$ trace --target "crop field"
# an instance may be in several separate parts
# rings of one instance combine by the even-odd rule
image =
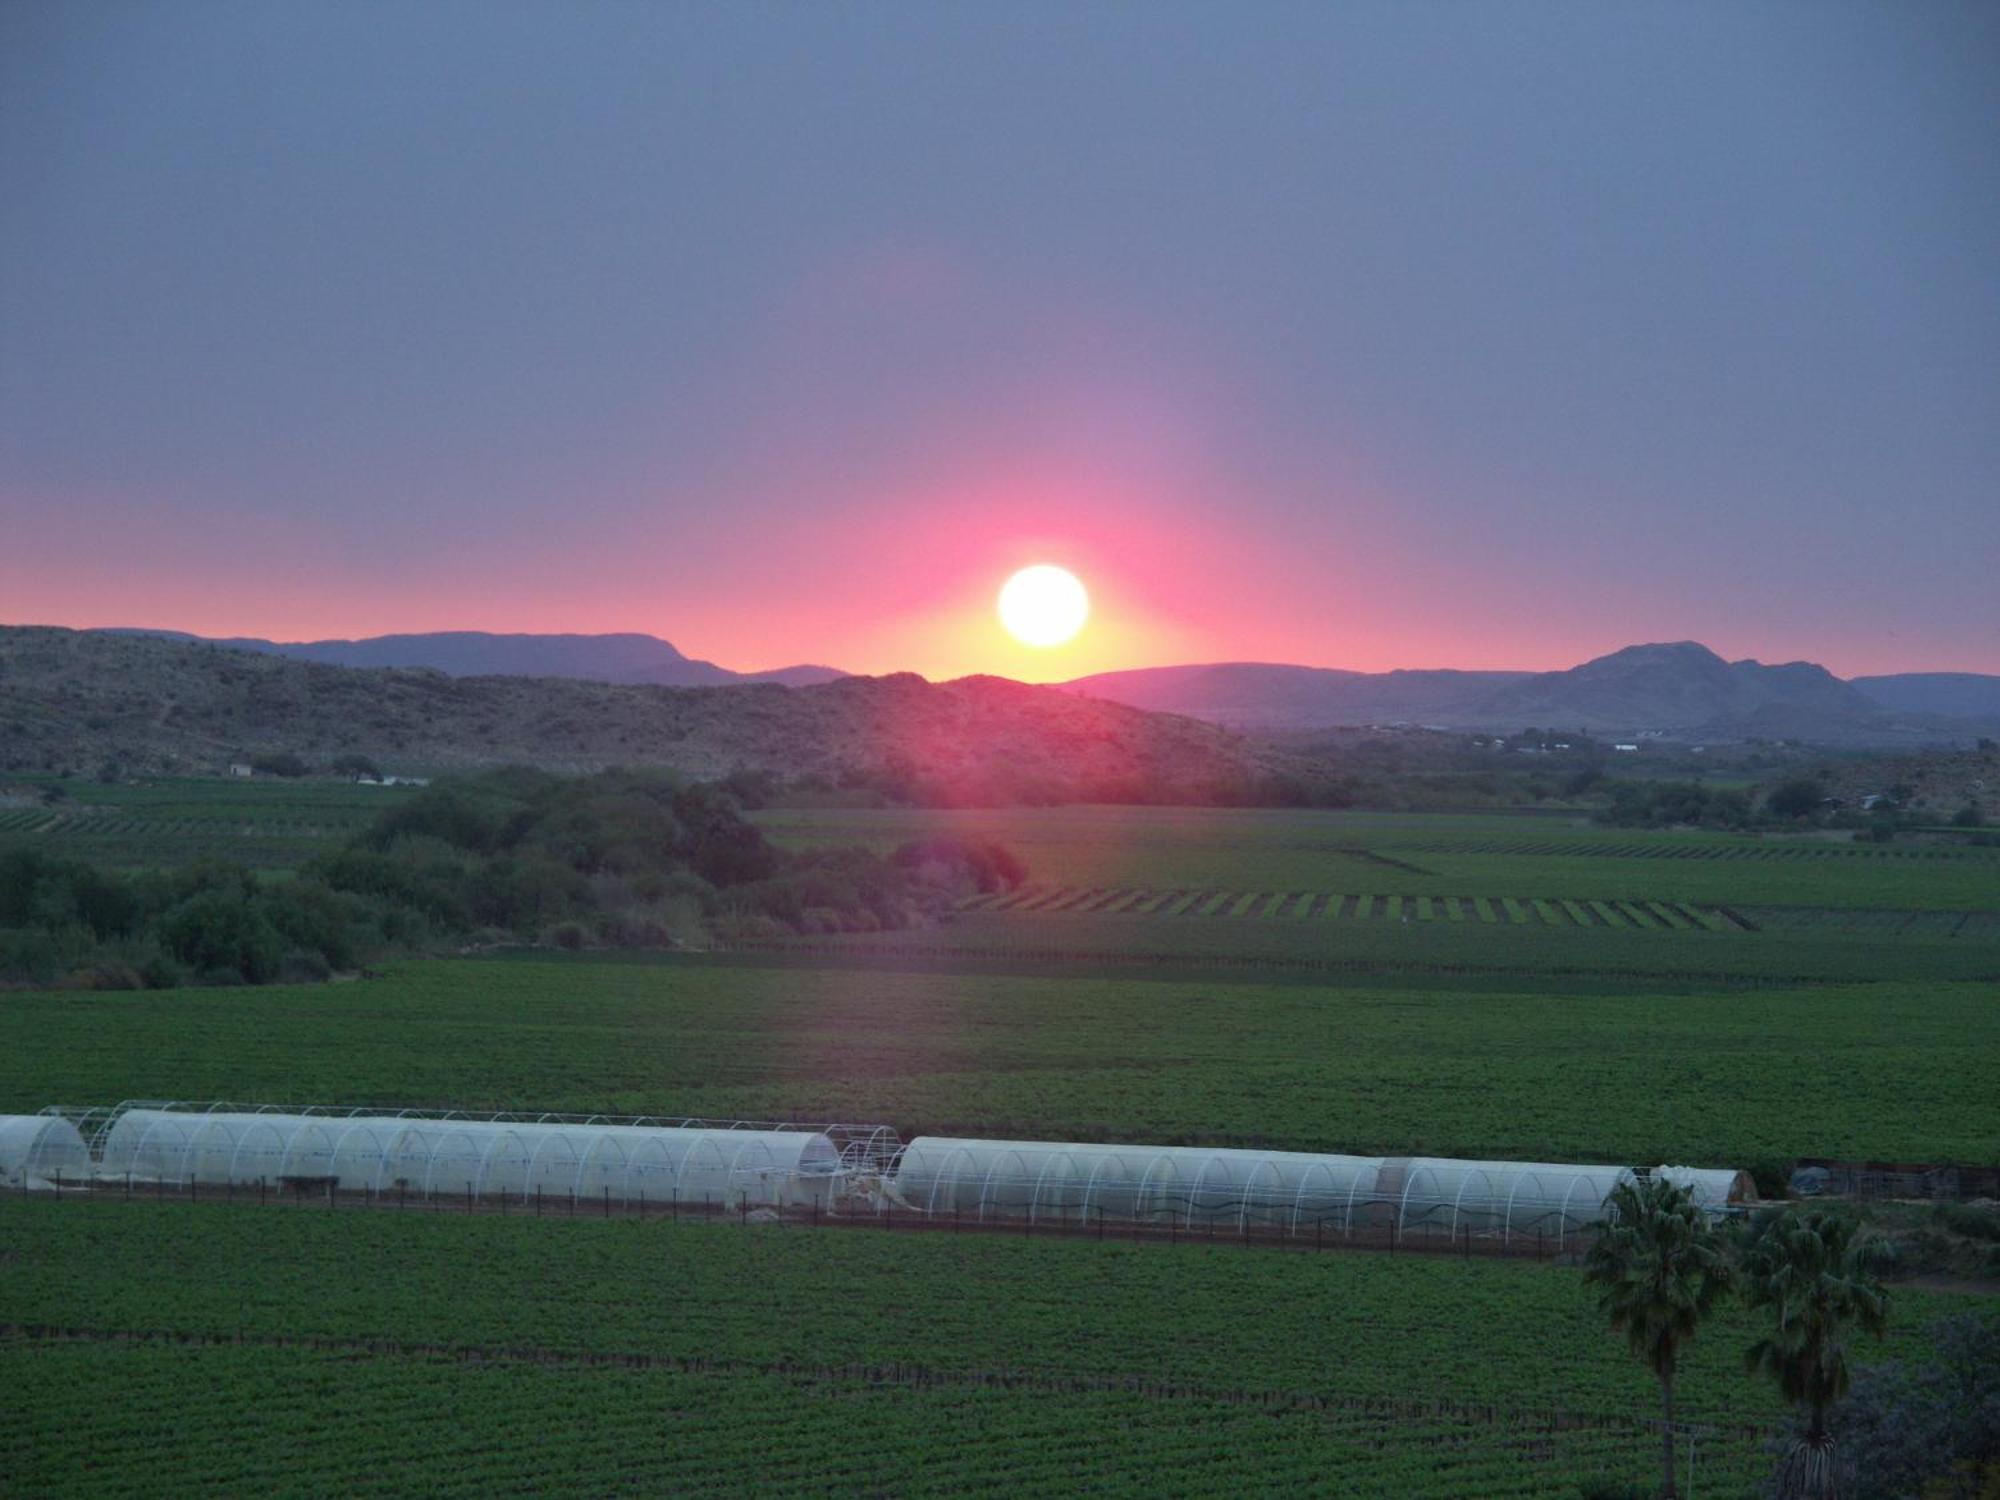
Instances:
[[[2000,911],[1869,910],[1855,907],[1729,906],[1627,898],[1589,899],[1498,896],[1363,894],[1317,891],[1256,892],[1029,886],[967,898],[959,909],[967,913],[1008,913],[1022,916],[1239,917],[1286,920],[1476,923],[1621,931],[1750,932],[1769,928],[2000,942]]]
[[[38,1495],[156,1495],[160,1493],[520,1494],[687,1493],[970,1495],[1091,1491],[1236,1495],[1248,1487],[1358,1496],[1538,1495],[1554,1484],[1643,1471],[1630,1430],[1566,1429],[1531,1417],[1484,1419],[1338,1407],[1323,1411],[1193,1396],[1163,1401],[1128,1392],[892,1382],[852,1375],[805,1376],[605,1366],[545,1352],[511,1358],[446,1350],[391,1354],[348,1347],[274,1348],[89,1339],[29,1340],[0,1336],[0,1377],[31,1392],[14,1445],[0,1437],[0,1460]],[[258,1415],[254,1423],[217,1422],[194,1388]],[[1742,1439],[1731,1439],[1721,1462],[1738,1467]],[[104,1390],[121,1392],[115,1409],[104,1410]]]
[[[2000,911],[2000,851],[1954,847],[1878,845],[1673,831],[1649,833],[1593,828],[1584,816],[1381,814],[1296,810],[1117,808],[1058,808],[996,811],[859,810],[762,812],[757,819],[773,839],[802,847],[860,843],[884,849],[935,832],[998,840],[1021,855],[1037,883],[1056,888],[1470,896],[1915,910]]]
[[[355,835],[386,807],[410,795],[406,789],[331,782],[231,781],[209,780],[165,780],[133,786],[74,781],[61,783],[68,796],[56,805],[0,806],[0,847],[19,845],[122,868],[174,867],[208,859],[225,859],[265,869],[294,866]],[[49,783],[45,779],[21,784],[35,790]]]
[[[11,1042],[0,1054],[0,1110],[172,1097],[645,1114],[878,1121],[917,1133],[1261,1145],[1310,1150],[1746,1165],[1811,1156],[2000,1162],[2000,1013],[1989,986],[1908,982],[1730,992],[1552,994],[1531,989],[1247,983],[1194,974],[1173,978],[902,972],[887,968],[675,959],[621,963],[438,960],[398,965],[383,979],[359,983],[145,994],[2,996]]]
[[[1572,1494],[1583,1482],[1642,1482],[1657,1463],[1648,1378],[1602,1330],[1574,1272],[1547,1265],[1043,1241],[447,1215],[7,1200],[0,1203],[0,1363],[24,1418],[0,1434],[1,1463],[33,1492],[158,1493],[162,1483],[295,1490],[750,1488],[823,1492],[831,1484],[908,1494],[1097,1486],[1131,1493],[1230,1493],[1289,1486],[1352,1495]],[[1748,1494],[1775,1399],[1740,1373],[1749,1320],[1732,1307],[1694,1344],[1681,1382],[1684,1415],[1705,1428],[1699,1453],[1702,1493]],[[1967,1298],[1899,1292],[1899,1341]]]
[[[1312,892],[1154,891],[1136,888],[1090,888],[1027,886],[1015,891],[967,898],[962,911],[1087,915],[1221,916],[1290,919],[1505,922],[1517,925],[1600,927],[1621,930],[1750,930],[1749,925],[1725,908],[1692,906],[1674,902],[1544,900],[1430,895],[1408,896]]]
[[[873,1122],[922,1133],[1749,1168],[1771,1190],[1799,1157],[2000,1164],[2000,859],[1986,851],[1602,830],[1573,818],[1070,808],[1003,812],[765,812],[758,821],[783,844],[893,846],[939,830],[999,839],[1025,858],[1031,882],[920,930],[748,940],[714,953],[539,953],[401,962],[349,983],[154,993],[1,992],[0,1112],[160,1098]],[[1559,1495],[1648,1482],[1657,1470],[1654,1385],[1603,1326],[1573,1266],[1443,1257],[666,1222],[96,1198],[0,1197],[0,1377],[17,1396],[0,1432],[0,1487],[32,1494],[698,1492]],[[219,854],[282,869],[352,834],[395,791],[263,784],[81,789],[61,808],[0,808],[0,838],[139,867]],[[1699,1337],[1680,1389],[1682,1416],[1700,1426],[1698,1495],[1756,1494],[1779,1404],[1740,1370],[1748,1316],[1733,1306]],[[1914,1351],[1926,1320],[1997,1299],[1897,1287],[1888,1354]]]
[[[1576,815],[1435,815],[1212,809],[1063,809],[948,812],[891,811],[773,812],[760,815],[771,837],[802,846],[857,840],[883,847],[931,832],[997,839],[1022,855],[1031,873],[1025,888],[971,899],[944,930],[812,939],[793,946],[831,957],[845,950],[926,962],[1218,969],[1351,978],[1515,976],[1524,984],[1768,986],[1875,979],[2000,980],[2000,854],[1980,848],[1866,845],[1820,839],[1598,829]]]

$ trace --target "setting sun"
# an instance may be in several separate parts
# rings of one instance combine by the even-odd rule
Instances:
[[[1011,575],[998,593],[998,614],[1005,628],[1021,643],[1037,647],[1057,646],[1073,638],[1087,621],[1090,607],[1087,592],[1077,576],[1060,567],[1043,564],[1025,568]]]

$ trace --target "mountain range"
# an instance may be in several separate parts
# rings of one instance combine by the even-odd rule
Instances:
[[[1698,642],[1633,645],[1564,670],[1544,672],[1435,669],[1371,673],[1283,664],[1227,663],[1162,667],[1098,674],[1059,684],[1055,691],[1257,733],[1393,724],[1508,732],[1531,726],[1581,730],[1600,735],[1716,739],[1791,739],[1835,745],[1896,747],[1940,743],[2000,731],[2000,676],[1964,673],[1909,673],[1841,679],[1817,664],[1728,661]],[[646,634],[496,634],[461,631],[287,643],[254,638],[211,639],[163,630],[105,630],[77,634],[209,646],[336,667],[434,671],[459,679],[530,678],[628,686],[701,688],[765,685],[821,687],[847,676],[834,668],[807,664],[762,672],[738,672],[686,655],[664,640]]]
[[[793,689],[771,682],[695,688],[510,675],[463,676],[399,667],[356,668],[152,634],[0,626],[0,772],[116,768],[116,774],[222,774],[230,765],[284,752],[321,766],[342,755],[364,755],[391,772],[426,771],[520,763],[570,771],[639,764],[666,765],[698,778],[760,769],[956,805],[1130,801],[1200,804],[1249,800],[1264,779],[1309,771],[1311,757],[1198,721],[986,676],[933,684],[913,674],[846,676]]]
[[[1815,663],[1731,662],[1697,642],[1634,645],[1565,670],[1546,672],[1424,670],[1365,673],[1279,664],[1227,663],[1096,674],[1063,684],[1064,690],[1250,730],[1297,730],[1361,724],[1412,723],[1459,729],[1517,730],[1525,726],[1575,728],[1602,734],[1717,738],[1786,738],[1831,743],[1907,745],[1985,732],[2000,724],[2000,675],[1915,673],[1842,680]]]
[[[209,638],[168,630],[114,628],[103,632],[202,643],[335,665],[368,668],[428,668],[456,676],[507,676],[558,677],[610,683],[703,687],[772,682],[788,686],[806,686],[826,682],[848,674],[822,665],[799,665],[758,672],[736,672],[709,661],[686,656],[665,640],[643,633],[585,634],[500,634],[472,631],[396,634],[353,640],[333,639],[304,642],[279,642],[258,638]]]

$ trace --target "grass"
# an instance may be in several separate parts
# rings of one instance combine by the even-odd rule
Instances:
[[[1131,1493],[1302,1486],[1348,1494],[1571,1493],[1582,1480],[1644,1481],[1656,1458],[1651,1377],[1605,1332],[1574,1270],[1546,1264],[940,1236],[358,1211],[6,1200],[0,1203],[0,1324],[61,1326],[89,1337],[0,1337],[18,1419],[0,1433],[0,1462],[31,1493],[149,1491],[196,1485],[298,1489],[550,1488],[862,1487],[897,1492],[1010,1486],[1048,1493],[1087,1483]],[[1719,1429],[1702,1447],[1704,1493],[1749,1494],[1763,1462],[1755,1429],[1779,1415],[1773,1392],[1741,1372],[1751,1316],[1732,1305],[1692,1345],[1679,1386],[1683,1416]],[[1898,1290],[1893,1354],[1931,1318],[1985,1302]],[[1575,1438],[1547,1436],[1561,1412]]]
[[[2000,1160],[1990,1101],[2000,1095],[2000,1009],[1981,985],[1898,983],[1725,993],[1555,995],[1528,990],[1254,984],[1196,976],[1172,979],[945,974],[671,960],[651,963],[439,961],[402,964],[372,983],[170,993],[21,993],[0,998],[11,1045],[0,1054],[0,1110],[164,1097],[884,1121],[913,1133],[1234,1143],[1311,1150],[1747,1165],[1814,1156],[1981,1162]],[[1689,940],[1666,933],[1629,939],[1671,945]]]

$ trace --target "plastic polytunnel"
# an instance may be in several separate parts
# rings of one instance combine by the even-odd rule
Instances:
[[[893,1172],[896,1192],[911,1208],[970,1216],[1082,1221],[1094,1215],[1158,1222],[1207,1222],[1219,1216],[1265,1222],[1346,1202],[1373,1183],[1377,1161],[1367,1158],[1202,1148],[919,1137],[906,1146]]]
[[[799,1204],[824,1200],[838,1187],[840,1155],[829,1136],[813,1131],[698,1128],[374,1114],[201,1113],[135,1108],[119,1113],[104,1137],[100,1173],[107,1178],[206,1184],[328,1185],[339,1190],[503,1197],[524,1201],[538,1195],[610,1198],[624,1203]]]
[[[55,1115],[0,1116],[0,1183],[13,1187],[48,1185],[65,1180],[81,1183],[91,1174],[91,1160],[85,1140],[70,1121]]]
[[[1619,1182],[1634,1177],[1632,1168],[1575,1164],[1370,1157],[1231,1149],[918,1137],[904,1149],[893,1174],[896,1195],[911,1209],[978,1220],[997,1218],[1083,1222],[1097,1216],[1159,1225],[1256,1227],[1294,1233],[1310,1228],[1403,1233],[1414,1229],[1501,1236],[1572,1233],[1600,1216],[1604,1201]],[[1703,1209],[1713,1212],[1755,1196],[1745,1175],[1730,1170],[1657,1169],[1692,1189]]]

